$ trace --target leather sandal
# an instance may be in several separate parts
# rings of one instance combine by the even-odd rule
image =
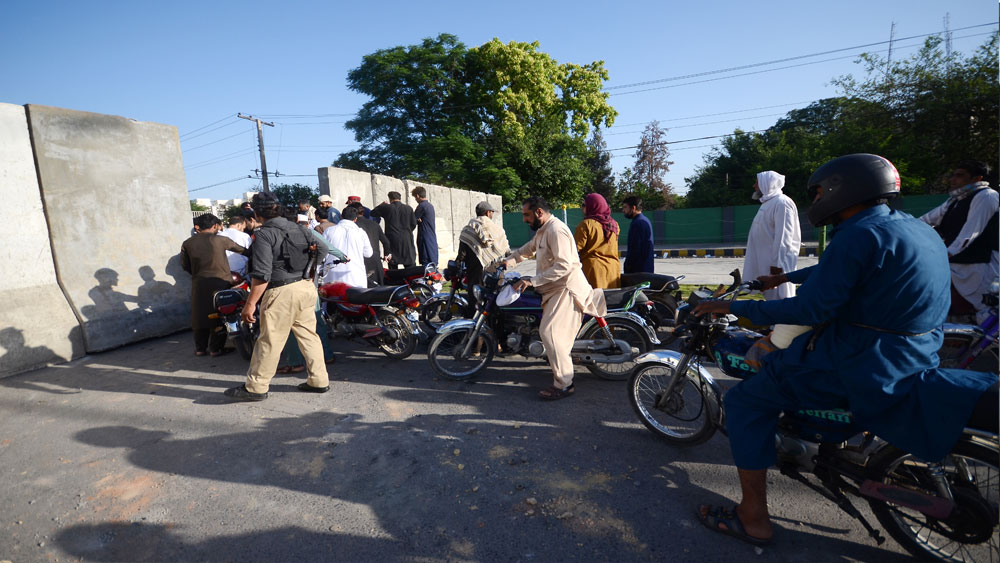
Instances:
[[[557,400],[571,396],[575,391],[575,384],[572,384],[563,389],[553,386],[547,388],[540,391],[538,394],[541,399],[552,401]]]

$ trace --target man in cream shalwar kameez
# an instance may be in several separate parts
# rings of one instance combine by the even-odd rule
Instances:
[[[785,177],[771,170],[757,174],[754,198],[760,200],[761,206],[752,223],[748,236],[743,275],[743,279],[754,280],[761,276],[776,275],[790,272],[795,270],[801,243],[801,234],[797,209],[793,200],[782,193]],[[763,292],[766,300],[784,299],[795,295],[795,285],[786,282],[775,288]]]
[[[530,278],[522,278],[514,287],[520,292],[532,285],[542,296],[543,313],[539,330],[553,374],[553,387],[541,391],[539,395],[544,399],[558,399],[572,394],[574,370],[571,354],[573,343],[582,323],[583,315],[602,316],[606,315],[606,303],[602,289],[593,289],[584,276],[577,252],[574,236],[567,226],[551,214],[547,202],[539,197],[531,197],[522,205],[523,220],[537,232],[530,241],[513,252],[506,262],[507,268],[534,255],[536,260],[536,275]]]

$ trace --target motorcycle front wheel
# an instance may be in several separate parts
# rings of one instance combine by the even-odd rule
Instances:
[[[651,350],[652,346],[641,326],[627,319],[621,318],[607,318],[608,328],[615,340],[623,340],[628,343],[630,347],[638,349],[637,357]],[[633,360],[622,363],[593,363],[587,365],[588,370],[595,375],[605,380],[623,381],[627,379],[636,364]],[[605,336],[600,326],[596,325],[584,335],[584,339],[599,339]]]
[[[1000,480],[1000,454],[995,444],[972,438],[962,438],[942,464],[955,504],[951,513],[946,519],[936,519],[908,507],[898,506],[881,500],[869,499],[871,509],[881,524],[897,542],[920,561],[1000,561],[1000,530],[998,526],[998,516]],[[933,484],[930,467],[927,463],[902,450],[887,445],[873,455],[867,465],[872,469],[868,476],[874,481],[893,485],[931,496],[939,496]]]
[[[397,313],[390,310],[382,309],[377,312],[378,319],[388,334],[378,337],[377,344],[385,355],[393,359],[403,359],[411,355],[416,348],[418,337],[414,332],[412,323],[407,319],[403,313]]]
[[[472,345],[469,356],[462,357],[462,353],[469,338],[473,336],[474,327],[470,326],[436,336],[429,347],[428,356],[434,370],[439,376],[453,380],[462,381],[472,379],[484,370],[492,359],[496,351],[496,342],[491,332],[483,330]]]
[[[676,367],[660,363],[652,362],[641,366],[633,373],[628,386],[629,401],[641,421],[651,432],[670,443],[687,446],[697,445],[706,441],[714,434],[714,425],[711,419],[711,413],[715,411],[709,405],[706,398],[697,376],[690,369],[684,380],[679,382],[668,397],[663,396],[676,374]]]
[[[425,329],[430,335],[434,335],[442,325],[451,320],[464,317],[463,311],[461,305],[454,299],[450,307],[448,305],[448,295],[434,297],[423,304],[420,309],[420,322]]]

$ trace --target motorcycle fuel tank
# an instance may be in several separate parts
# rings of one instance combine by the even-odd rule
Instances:
[[[735,330],[729,330],[712,345],[713,357],[719,368],[729,376],[741,379],[745,379],[757,373],[745,361],[746,353],[756,340],[760,338],[759,334]]]

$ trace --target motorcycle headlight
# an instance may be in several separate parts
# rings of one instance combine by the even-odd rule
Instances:
[[[473,296],[477,301],[482,301],[483,297],[483,287],[477,284],[473,286],[472,291]]]

